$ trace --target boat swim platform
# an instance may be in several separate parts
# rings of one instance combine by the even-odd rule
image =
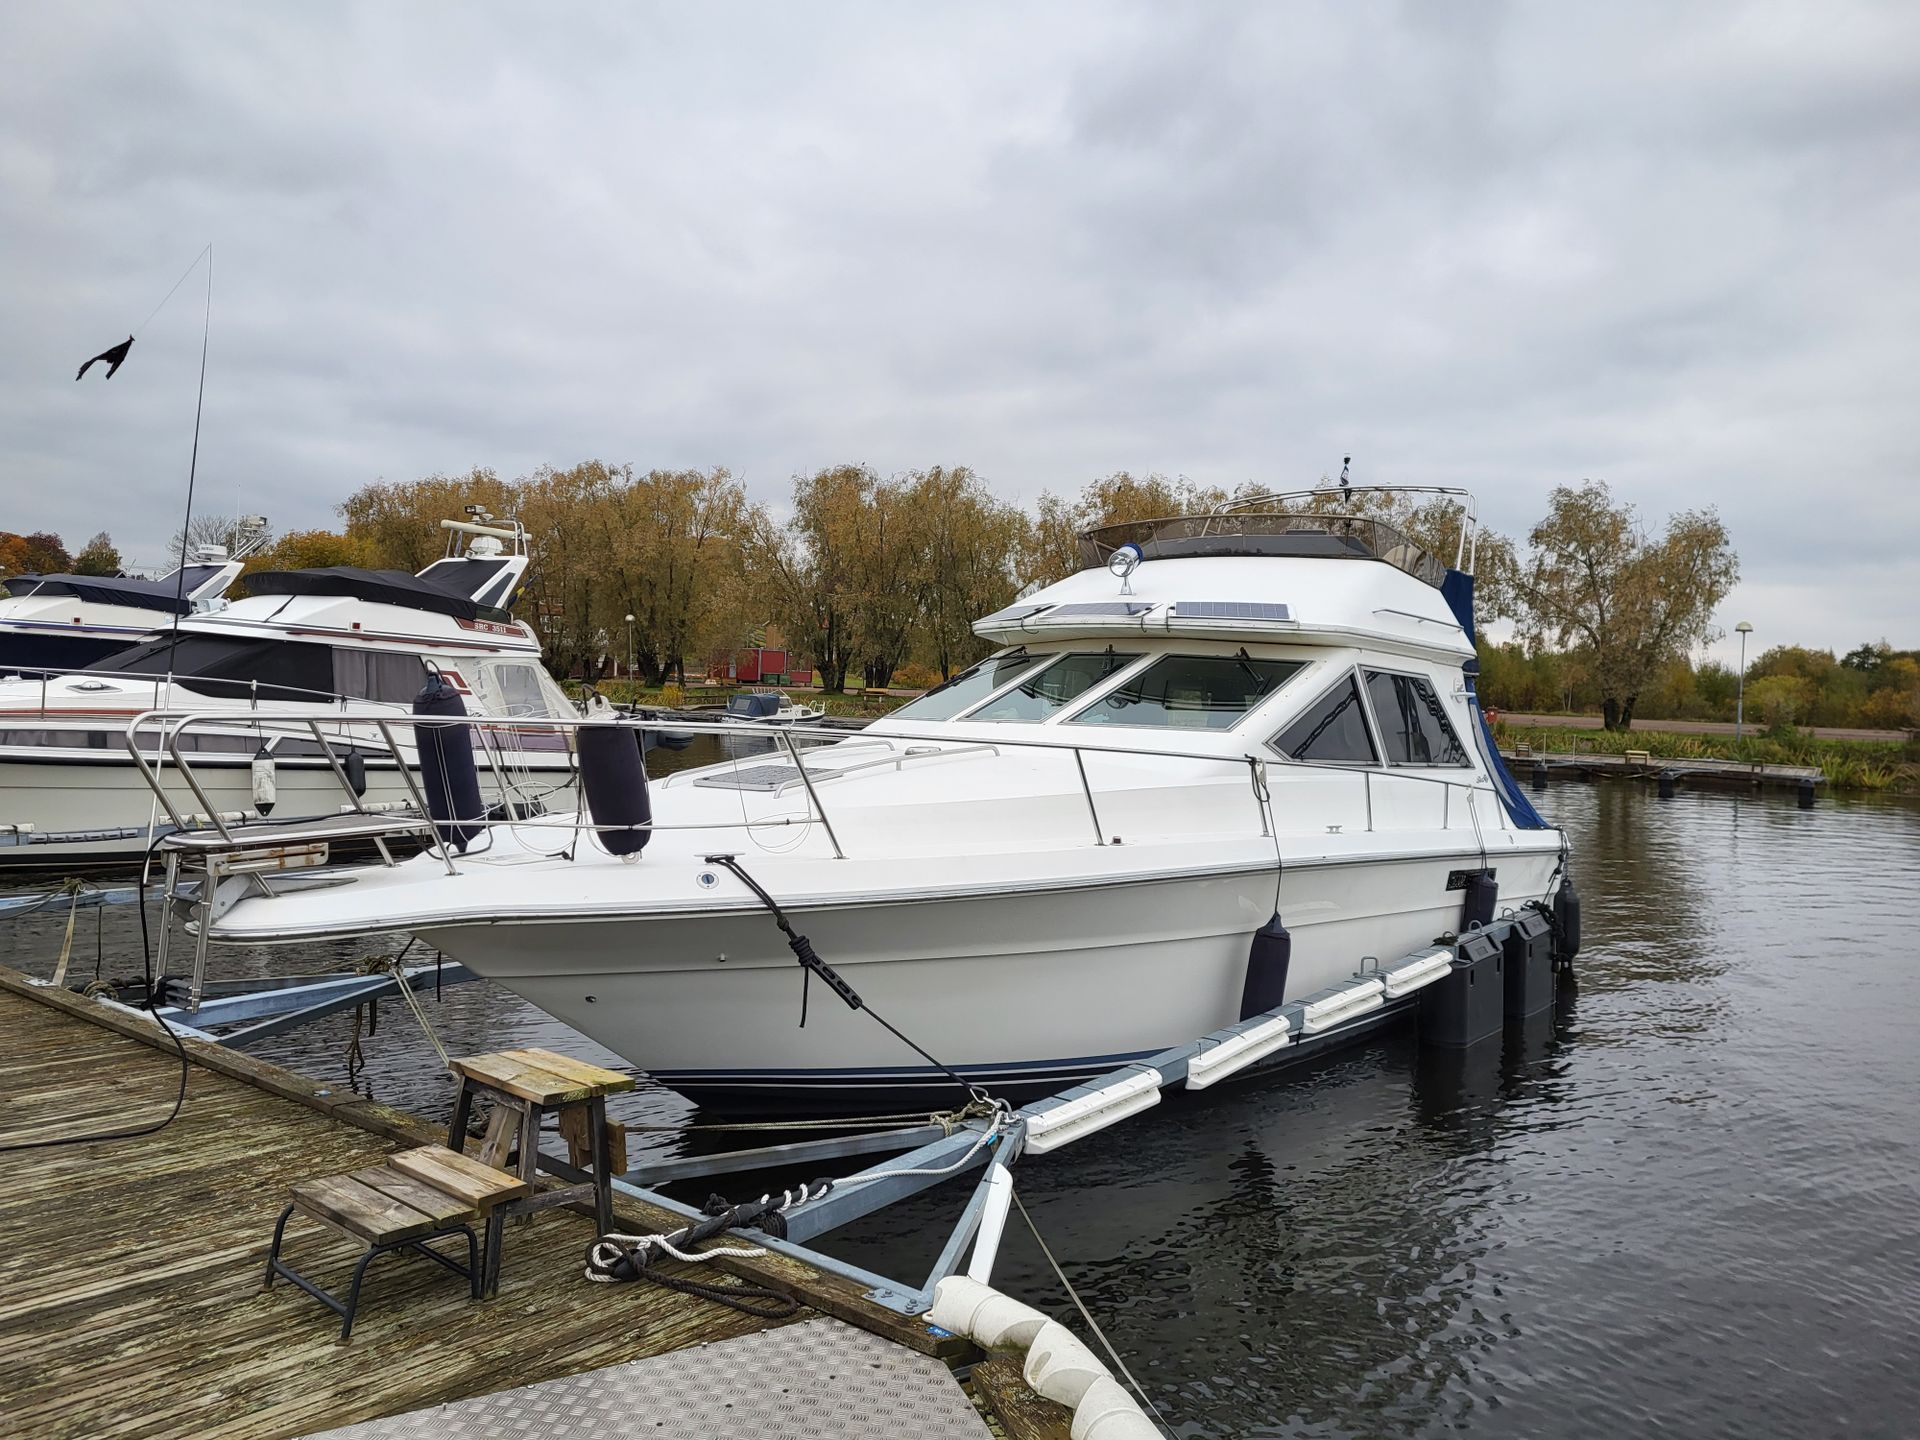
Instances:
[[[404,1255],[383,1256],[370,1267],[352,1343],[340,1346],[333,1317],[291,1285],[261,1286],[273,1225],[291,1183],[379,1163],[394,1150],[445,1141],[444,1130],[408,1114],[189,1036],[186,1101],[174,1121],[152,1135],[0,1154],[0,1427],[11,1440],[117,1436],[295,1437],[703,1347],[726,1356],[725,1344],[793,1325],[805,1337],[809,1308],[874,1336],[874,1349],[955,1361],[977,1356],[970,1344],[871,1302],[860,1285],[780,1254],[712,1263],[800,1300],[799,1320],[771,1321],[656,1285],[587,1283],[581,1270],[593,1220],[555,1206],[507,1228],[499,1297],[478,1303],[438,1268]],[[173,1045],[144,1014],[47,986],[0,966],[0,1144],[128,1129],[166,1117],[181,1073]],[[296,1217],[288,1244],[322,1284],[337,1284],[363,1251],[330,1230]],[[616,1222],[631,1233],[672,1231],[684,1217],[617,1193]],[[811,1433],[858,1433],[856,1416],[827,1409],[825,1398],[810,1406]],[[957,1381],[948,1379],[955,1401],[972,1410]]]

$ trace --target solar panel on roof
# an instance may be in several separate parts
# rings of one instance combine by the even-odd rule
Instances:
[[[1051,608],[1047,605],[1017,604],[1005,608],[984,618],[978,623],[985,624],[999,622],[1009,622],[1026,618]]]
[[[1153,608],[1154,601],[1108,601],[1066,604],[1053,607],[1049,614],[1049,618],[1065,616],[1093,617],[1098,616],[1130,617],[1144,613]]]
[[[1189,619],[1275,621],[1284,622],[1292,620],[1290,606],[1282,603],[1230,601],[1213,601],[1193,602],[1184,601],[1175,603],[1174,612],[1178,618]]]

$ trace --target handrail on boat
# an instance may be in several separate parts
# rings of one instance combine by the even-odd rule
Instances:
[[[584,805],[577,801],[573,818],[548,820],[520,814],[512,803],[507,768],[487,734],[500,725],[568,731],[590,725],[618,724],[631,729],[742,737],[741,727],[725,723],[593,717],[501,717],[482,714],[459,717],[420,717],[411,724],[470,725],[481,735],[480,749],[508,810],[504,819],[482,816],[459,823],[519,828],[667,830],[758,829],[820,823],[836,858],[848,858],[813,780],[890,764],[900,771],[909,759],[1022,749],[1071,753],[1098,845],[1109,844],[1084,760],[1087,754],[1190,761],[1247,768],[1263,837],[1270,836],[1271,791],[1265,780],[1269,768],[1338,774],[1360,780],[1368,833],[1375,829],[1373,787],[1376,779],[1442,785],[1443,828],[1451,828],[1451,791],[1467,791],[1467,813],[1482,852],[1486,840],[1473,796],[1482,791],[1500,800],[1493,782],[1469,766],[1442,776],[1403,768],[1385,770],[1254,753],[1228,754],[1105,744],[1071,738],[996,737],[991,742],[964,737],[949,745],[936,736],[865,731],[849,733],[820,726],[790,725],[765,738],[783,743],[808,795],[809,812],[804,818],[778,817],[706,823],[607,825],[579,818]],[[141,732],[158,728],[160,747],[202,807],[202,814],[226,843],[242,845],[193,772],[192,752],[182,748],[181,738],[198,724],[234,726],[233,713],[158,708],[135,716],[126,726],[126,745],[141,775],[179,831],[193,830],[192,817],[180,810],[144,749]],[[329,736],[321,728],[374,727],[394,757],[405,759],[401,741],[392,733],[398,717],[366,714],[321,717],[302,713],[248,712],[245,725],[299,725],[312,731],[354,812],[370,814],[352,789]],[[815,751],[913,740],[931,747],[923,754],[900,752],[823,770],[806,764],[796,736],[827,741]],[[401,763],[402,779],[420,815],[430,815],[429,803],[411,766]],[[437,825],[431,828],[436,853],[449,874],[457,873],[452,852]]]

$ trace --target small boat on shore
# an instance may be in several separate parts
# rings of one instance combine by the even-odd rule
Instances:
[[[997,653],[852,738],[790,725],[836,743],[748,756],[648,783],[629,760],[584,783],[589,813],[494,828],[486,853],[332,871],[310,889],[240,898],[205,921],[214,940],[251,946],[405,930],[512,990],[701,1103],[723,1109],[840,1111],[929,1102],[953,1082],[860,1013],[818,997],[809,1014],[786,923],[877,1012],[995,1094],[1054,1090],[1341,983],[1494,912],[1551,903],[1565,880],[1566,839],[1540,818],[1500,763],[1473,690],[1471,496],[1466,510],[1452,567],[1379,519],[1296,510],[1301,494],[1261,497],[1271,507],[1108,527],[1082,536],[1084,570],[975,623]],[[554,828],[578,827],[587,838],[559,853]]]

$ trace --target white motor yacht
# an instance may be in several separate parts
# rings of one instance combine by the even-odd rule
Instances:
[[[1463,889],[1493,881],[1501,908],[1549,902],[1564,873],[1564,845],[1502,768],[1472,690],[1470,508],[1453,569],[1378,520],[1297,513],[1295,497],[1268,497],[1274,507],[1111,527],[1081,537],[1086,569],[975,623],[997,653],[863,732],[806,750],[796,744],[651,781],[645,849],[631,854],[636,828],[608,827],[622,797],[589,795],[594,814],[495,826],[486,850],[335,871],[274,895],[229,895],[204,920],[215,942],[273,943],[407,930],[641,1066],[667,1087],[716,1108],[840,1110],[940,1101],[952,1084],[878,1024],[815,985],[802,1027],[806,975],[770,912],[770,900],[868,1005],[946,1064],[998,1093],[1054,1089],[1245,1019],[1252,939],[1278,913],[1292,937],[1284,995],[1303,998],[1463,929]],[[586,827],[580,844],[557,839],[554,828]]]
[[[226,592],[267,536],[266,521],[250,516],[237,529],[232,547],[211,544],[198,547],[193,561],[155,580],[70,574],[24,574],[0,582],[0,676],[57,676],[85,668],[131,645],[180,616],[209,613],[224,606]]]
[[[160,767],[174,809],[184,814],[287,817],[337,814],[346,804],[398,810],[414,799],[400,764],[418,772],[410,722],[414,700],[435,671],[475,711],[509,722],[579,714],[541,667],[539,639],[505,610],[529,562],[522,528],[449,520],[449,553],[417,574],[347,568],[255,573],[245,581],[250,594],[217,610],[186,614],[72,673],[0,679],[0,865],[51,867],[141,859],[170,820],[127,746],[132,718],[156,707],[189,705],[211,717],[183,735],[204,800],[169,765]],[[523,812],[572,781],[570,737],[549,727],[496,723],[483,732],[502,764],[489,770],[491,800],[511,799]],[[392,723],[343,731],[335,722],[346,716],[379,717]],[[355,795],[342,793],[336,758],[355,779]],[[156,729],[142,747],[151,762],[161,762]],[[264,725],[247,718],[265,709],[287,719]],[[314,729],[341,742],[332,759]]]

